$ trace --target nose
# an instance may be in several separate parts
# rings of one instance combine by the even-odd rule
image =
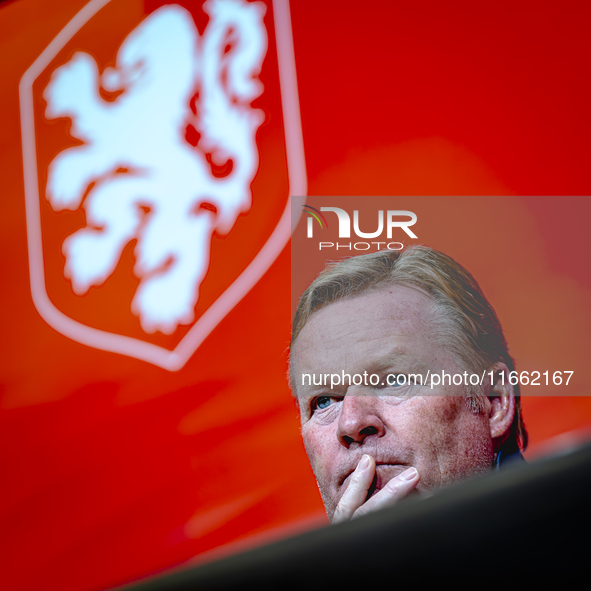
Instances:
[[[368,437],[382,437],[385,433],[385,427],[379,412],[379,399],[375,396],[358,396],[348,395],[343,399],[337,432],[337,437],[339,441],[344,447],[348,448],[355,444],[362,444]]]

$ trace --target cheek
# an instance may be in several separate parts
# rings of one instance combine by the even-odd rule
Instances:
[[[449,439],[454,434],[457,415],[456,405],[445,397],[433,397],[427,396],[413,399],[411,404],[404,407],[404,415],[400,417],[399,424],[400,435],[404,434],[406,438],[413,441],[417,449],[421,449],[435,451]]]
[[[440,480],[444,481],[473,472],[480,472],[489,467],[492,461],[492,446],[488,430],[488,423],[484,415],[475,415],[465,407],[465,400],[442,396],[440,399],[417,400],[416,406],[412,409],[414,417],[408,416],[406,433],[408,442],[414,450],[418,470],[423,467],[425,484]]]
[[[315,427],[311,427],[307,429],[304,427],[302,431],[303,440],[305,449],[312,468],[318,480],[324,479],[324,475],[330,471],[331,465],[332,447],[330,444],[329,434],[322,429]]]
[[[305,449],[309,460],[313,468],[317,462],[317,458],[320,456],[320,452],[322,447],[320,443],[317,435],[314,430],[306,426],[302,427],[302,436]]]
[[[493,446],[488,419],[485,415],[472,415],[458,426],[458,438],[460,451],[465,457],[470,458],[477,464],[482,467],[491,467],[493,456]]]

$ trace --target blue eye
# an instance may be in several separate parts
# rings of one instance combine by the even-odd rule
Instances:
[[[327,396],[320,396],[316,401],[316,408],[323,409],[324,409],[331,405],[331,404],[333,400],[331,397]]]
[[[386,376],[386,385],[389,386],[394,387],[398,386],[399,387],[403,386],[408,385],[408,377],[403,374],[391,373]]]
[[[344,398],[341,396],[320,396],[315,399],[312,403],[311,407],[312,413],[318,410],[324,410],[328,408],[334,404],[334,403],[339,401]]]

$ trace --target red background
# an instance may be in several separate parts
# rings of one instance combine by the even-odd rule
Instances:
[[[17,82],[31,63],[83,5],[82,1],[15,0],[0,3],[1,104],[2,114],[0,230],[3,346],[0,370],[0,461],[3,477],[0,504],[2,587],[9,589],[97,589],[136,578],[196,557],[204,559],[257,543],[324,522],[322,505],[299,438],[297,416],[285,379],[290,317],[290,259],[288,246],[257,285],[221,323],[182,370],[171,373],[136,360],[83,347],[58,334],[43,321],[32,304],[29,283]],[[501,195],[502,200],[465,200],[462,219],[449,218],[443,201],[435,201],[419,215],[425,241],[448,251],[473,272],[498,311],[520,368],[566,370],[589,354],[588,199],[564,200],[559,196],[591,195],[591,132],[588,23],[591,11],[581,2],[371,2],[296,2],[291,9],[304,143],[310,195]],[[591,424],[588,378],[583,376],[573,397],[525,397],[524,414],[531,438],[531,456],[555,435]],[[145,7],[133,1],[128,9],[139,19]]]

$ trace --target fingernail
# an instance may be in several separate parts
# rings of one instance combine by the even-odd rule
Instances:
[[[416,478],[418,471],[413,466],[402,473],[400,474],[400,478],[407,481],[410,481]]]
[[[364,454],[361,460],[358,465],[358,468],[363,471],[368,469],[370,465],[370,456],[366,454]]]

